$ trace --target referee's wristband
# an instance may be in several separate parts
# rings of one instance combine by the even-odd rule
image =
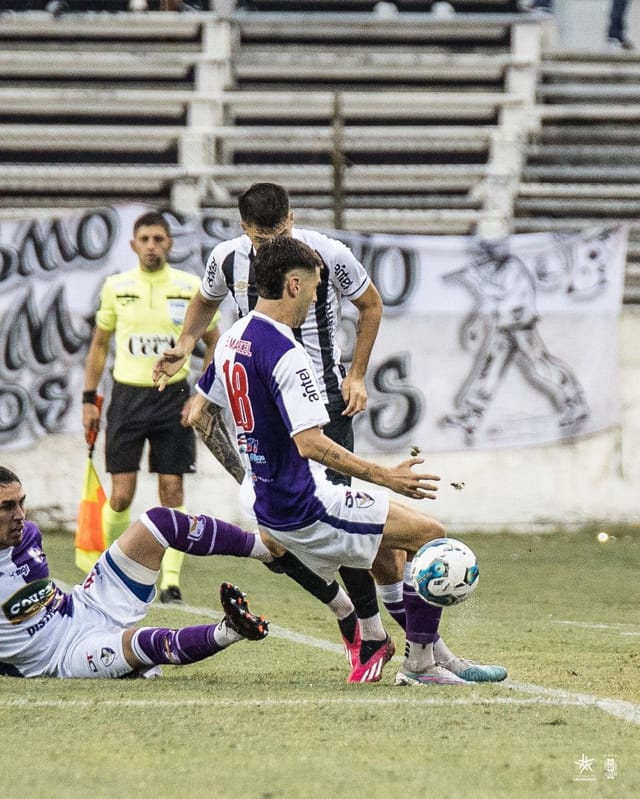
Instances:
[[[90,404],[97,405],[97,390],[90,390],[88,391],[83,391],[82,398],[82,404]]]

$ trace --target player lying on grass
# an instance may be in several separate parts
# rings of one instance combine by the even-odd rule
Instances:
[[[161,664],[182,665],[202,660],[241,640],[260,640],[268,635],[268,621],[249,612],[245,594],[228,582],[219,589],[224,616],[220,623],[184,627],[179,629],[139,626],[156,594],[155,585],[167,546],[196,555],[224,554],[246,556],[254,546],[263,547],[258,537],[211,517],[190,517],[168,508],[156,507],[141,515],[101,556],[83,583],[64,593],[51,578],[39,528],[25,517],[25,492],[17,475],[0,465],[0,674],[19,677],[102,678],[157,675]]]
[[[409,579],[409,561],[422,544],[445,535],[440,522],[406,505],[389,501],[386,491],[361,491],[326,480],[325,467],[391,490],[411,499],[435,499],[439,476],[412,470],[425,461],[414,457],[390,469],[363,459],[326,437],[321,430],[329,418],[323,403],[311,360],[294,335],[316,297],[322,263],[317,253],[301,241],[283,236],[262,244],[253,261],[259,299],[254,310],[233,324],[217,343],[214,360],[197,385],[202,398],[193,402],[189,418],[195,418],[206,399],[219,406],[227,405],[232,413],[239,450],[251,479],[242,484],[251,490],[246,496],[264,539],[275,556],[287,549],[329,584],[341,565],[371,570],[375,579],[385,583],[396,567],[399,553],[407,553],[403,594],[408,649],[402,669],[396,675],[397,685],[457,684],[505,679],[506,670],[499,666],[486,666],[455,657],[437,635],[442,609],[427,604],[417,594]],[[373,681],[380,678],[383,666],[394,655],[394,646],[388,634],[349,680]]]

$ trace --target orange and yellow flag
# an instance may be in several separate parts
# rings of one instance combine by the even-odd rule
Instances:
[[[84,479],[84,486],[79,508],[75,538],[75,563],[83,572],[88,572],[105,548],[105,544],[102,523],[102,508],[106,501],[106,495],[92,461],[90,457],[87,462]]]
[[[106,500],[106,496],[95,468],[92,459],[99,427],[95,427],[85,435],[88,446],[88,459],[85,471],[83,491],[80,503],[74,542],[75,548],[75,563],[85,573],[89,572],[100,555],[106,547],[102,523],[102,510]],[[104,399],[101,394],[97,394],[95,402],[100,414]]]

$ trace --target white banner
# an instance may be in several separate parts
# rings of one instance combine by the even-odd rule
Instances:
[[[383,296],[385,312],[369,370],[370,411],[357,419],[357,440],[360,451],[392,451],[416,445],[427,451],[531,445],[586,435],[617,423],[618,330],[628,229],[621,226],[571,236],[521,235],[490,244],[466,237],[404,236],[338,234],[364,263]],[[4,222],[0,225],[0,448],[24,448],[44,434],[80,431],[84,363],[100,289],[106,276],[135,266],[135,257],[130,248],[133,221],[148,206],[128,205],[90,210],[56,220]],[[174,265],[201,275],[206,254],[218,241],[237,235],[239,228],[206,213],[184,220],[168,214],[175,242],[170,260]],[[340,341],[348,361],[355,331],[353,308],[347,303]]]

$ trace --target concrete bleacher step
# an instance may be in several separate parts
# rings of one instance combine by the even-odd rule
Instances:
[[[164,126],[153,124],[141,129],[141,125],[78,125],[56,124],[45,125],[23,124],[0,124],[0,153],[14,152],[21,153],[36,151],[53,154],[63,152],[124,153],[132,151],[160,153],[176,147],[184,128],[180,126]]]
[[[574,124],[570,121],[566,122],[545,122],[544,126],[538,134],[532,137],[532,144],[541,146],[562,144],[581,145],[591,145],[595,144],[609,146],[615,143],[626,144],[634,142],[640,144],[640,127],[622,121],[618,123],[591,119],[580,124]]]
[[[339,13],[335,14],[291,13],[284,16],[280,13],[261,13],[240,10],[234,17],[242,44],[265,42],[325,43],[331,41],[345,44],[361,44],[368,43],[386,46],[399,42],[406,46],[417,43],[436,45],[451,49],[457,47],[469,52],[478,46],[486,52],[491,45],[499,51],[509,50],[514,19],[535,23],[513,14],[432,16],[415,13],[401,13],[391,19],[364,13]]]
[[[593,198],[571,198],[570,203],[567,198],[541,197],[524,198],[520,196],[515,204],[515,212],[529,215],[565,217],[569,205],[573,217],[583,215],[589,218],[610,219],[635,219],[640,217],[640,197],[626,201],[611,199]]]
[[[522,171],[521,180],[525,183],[529,182],[566,184],[577,183],[590,184],[594,192],[598,191],[601,183],[613,183],[632,184],[640,182],[640,166],[636,167],[591,164],[585,165],[560,166],[556,165],[531,166],[527,164]]]
[[[392,83],[408,85],[454,85],[459,89],[467,86],[502,87],[508,67],[527,65],[525,61],[517,61],[509,54],[484,55],[467,53],[450,55],[411,51],[373,51],[369,48],[350,48],[346,53],[341,46],[290,46],[285,49],[281,46],[260,47],[245,46],[234,60],[234,77],[237,85],[274,83],[290,85],[294,75],[295,81],[327,86],[338,82],[346,86],[366,83],[378,86]]]
[[[623,165],[640,164],[640,147],[638,143],[634,144],[621,143],[613,144],[598,143],[598,144],[575,143],[568,142],[564,144],[550,144],[545,136],[545,142],[538,144],[533,144],[528,147],[528,161],[529,165],[538,164],[561,164],[565,165],[586,164],[615,164],[619,163]]]
[[[71,78],[80,83],[94,82],[103,79],[135,80],[140,79],[159,82],[180,81],[193,83],[193,66],[199,59],[199,55],[189,55],[181,52],[161,53],[146,53],[119,52],[115,53],[95,52],[48,52],[44,55],[41,51],[29,49],[21,51],[0,51],[0,81],[19,79],[25,81],[39,78],[48,81],[57,78]]]
[[[74,13],[55,19],[47,12],[2,14],[0,28],[0,40],[2,51],[12,47],[24,48],[24,42],[28,41],[30,47],[39,45],[44,49],[53,51],[92,43],[103,52],[110,47],[119,48],[142,46],[153,41],[154,47],[175,49],[175,43],[180,41],[180,48],[183,53],[187,47],[201,52],[203,30],[207,15],[187,14]]]
[[[303,12],[303,11],[319,13],[329,11],[344,13],[349,13],[366,11],[370,12],[375,10],[378,0],[251,0],[250,5],[254,11]],[[450,4],[455,11],[468,13],[482,11],[496,13],[502,12],[509,13],[516,12],[519,8],[519,0],[450,0]],[[435,0],[392,0],[392,3],[399,12],[414,12],[431,13]]]
[[[522,97],[517,94],[502,92],[432,92],[408,89],[403,91],[364,91],[348,90],[338,93],[345,122],[364,121],[395,124],[410,120],[463,120],[467,122],[496,123],[499,111],[505,107],[522,105]],[[279,91],[228,91],[219,99],[226,107],[228,121],[243,125],[259,119],[268,123],[276,119],[282,122],[298,119],[333,121],[337,93],[328,91]]]
[[[376,193],[395,191],[420,194],[435,191],[471,191],[486,174],[486,166],[481,164],[445,165],[399,165],[355,165],[344,170],[343,179],[345,191]],[[331,165],[252,164],[248,165],[216,165],[202,169],[201,175],[215,182],[229,192],[236,194],[244,190],[250,183],[258,181],[279,182],[287,186],[290,191],[332,195],[334,187],[334,173]]]
[[[63,168],[52,164],[14,163],[0,165],[0,184],[5,192],[17,192],[50,193],[53,185],[60,194],[80,192],[89,197],[93,191],[102,196],[105,192],[142,195],[167,195],[172,181],[180,178],[184,171],[177,167],[154,163],[145,165],[125,166],[110,165],[106,166],[98,166],[90,164],[65,164]]]

